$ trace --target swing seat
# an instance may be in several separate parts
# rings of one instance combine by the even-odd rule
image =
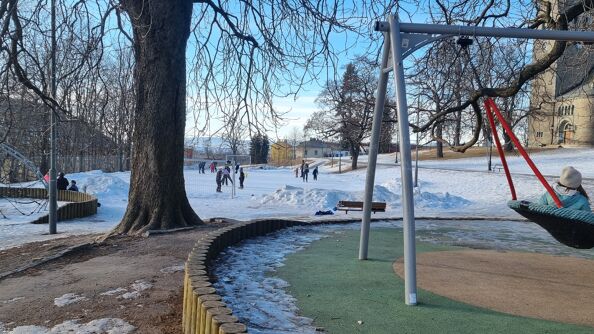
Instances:
[[[594,247],[594,213],[585,211],[560,208],[533,203],[526,201],[520,201],[512,200],[508,202],[508,206],[526,218],[542,227],[559,242],[570,247],[581,249],[589,249]]]

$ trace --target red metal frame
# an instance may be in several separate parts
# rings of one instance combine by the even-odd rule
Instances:
[[[493,113],[495,114],[503,128],[510,138],[518,150],[530,167],[539,180],[553,199],[558,208],[563,208],[562,204],[555,192],[540,172],[527,153],[513,132],[511,128],[503,116],[495,103],[491,98],[487,98],[484,102],[487,115],[502,163],[512,195],[512,199],[516,201],[516,195],[515,190],[511,176],[499,138],[493,117]]]

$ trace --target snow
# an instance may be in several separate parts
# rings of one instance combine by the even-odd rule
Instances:
[[[132,283],[130,287],[131,291],[125,293],[119,296],[118,298],[129,299],[135,299],[141,296],[141,292],[151,288],[152,286],[153,285],[143,280],[138,280],[133,283]]]
[[[316,159],[309,166],[319,165],[320,174],[318,181],[303,182],[301,178],[295,178],[294,166],[277,168],[268,166],[264,168],[246,167],[245,189],[237,189],[235,196],[231,196],[231,186],[223,186],[223,193],[215,193],[215,174],[199,174],[197,170],[185,170],[186,190],[190,203],[201,218],[225,217],[243,220],[267,217],[313,217],[316,211],[333,209],[339,200],[363,200],[366,169],[337,174],[336,162],[332,168],[325,159]],[[510,196],[504,173],[486,172],[486,157],[474,157],[461,159],[420,161],[419,178],[419,187],[415,189],[415,214],[419,217],[458,217],[462,216],[481,217],[520,218],[517,214],[507,208],[506,203]],[[14,247],[27,242],[40,241],[67,236],[110,231],[120,220],[126,210],[130,178],[130,172],[105,173],[97,171],[66,175],[70,179],[75,179],[81,189],[98,197],[101,205],[96,216],[62,222],[58,224],[59,235],[47,235],[47,225],[35,225],[27,223],[29,217],[11,215],[9,219],[0,218],[0,249]],[[379,156],[375,179],[374,200],[387,202],[387,213],[376,213],[374,217],[402,216],[400,166],[393,163],[393,154]],[[557,149],[531,155],[543,174],[556,175],[563,166],[571,164],[583,173],[585,178],[594,178],[594,149]],[[512,155],[508,160],[513,173],[518,196],[523,199],[536,199],[544,190],[520,157]],[[591,179],[585,181],[586,190],[590,190],[594,184]],[[348,217],[360,217],[360,213],[349,213]],[[363,162],[367,156],[360,156]]]
[[[50,328],[39,326],[19,326],[9,331],[1,322],[0,325],[0,334],[45,334],[66,333],[89,334],[97,334],[101,333],[112,334],[124,334],[133,332],[136,328],[120,318],[101,318],[82,324],[77,321],[79,320],[69,320]]]
[[[248,324],[248,332],[256,334],[315,333],[315,327],[310,326],[314,320],[296,315],[298,311],[295,298],[285,292],[284,288],[288,286],[287,282],[278,278],[268,276],[276,268],[281,266],[286,256],[303,248],[313,241],[322,238],[324,234],[316,232],[319,228],[309,228],[298,227],[290,229],[283,233],[274,233],[275,237],[257,238],[249,240],[236,247],[231,247],[222,254],[215,263],[214,276],[218,277],[218,282],[214,285],[222,294],[224,302],[231,308],[241,321]]]
[[[180,265],[176,265],[167,267],[160,269],[160,272],[169,274],[172,273],[184,271],[185,267],[185,265],[183,264],[178,264]]]
[[[54,299],[54,305],[61,307],[75,303],[79,302],[80,301],[87,300],[87,298],[83,296],[80,296],[74,293],[68,293]]]
[[[105,296],[111,296],[116,295],[118,294],[127,292],[127,289],[120,287],[100,293],[100,295]]]
[[[2,304],[6,304],[14,302],[20,300],[24,299],[26,297],[14,297],[14,298],[7,300],[2,301]]]
[[[118,295],[117,299],[118,298],[129,299],[135,299],[141,296],[141,292],[152,288],[152,284],[143,280],[137,280],[132,283],[128,289],[121,287],[116,288],[100,293],[100,295],[105,296],[113,296]]]

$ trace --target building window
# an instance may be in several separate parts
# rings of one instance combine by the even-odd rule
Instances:
[[[544,133],[539,131],[540,132],[536,132],[536,138],[542,138],[544,135]]]
[[[318,151],[316,150],[314,150],[314,156],[317,156],[318,155]]]
[[[573,104],[571,107],[571,115],[574,115],[575,106]]]
[[[307,150],[304,150],[304,155],[307,156],[308,152]]]

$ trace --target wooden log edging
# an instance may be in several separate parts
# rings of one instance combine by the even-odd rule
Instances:
[[[57,200],[62,201],[71,202],[62,206],[57,209],[57,217],[58,221],[85,217],[93,215],[97,213],[97,207],[98,199],[88,193],[59,190],[57,193]],[[22,188],[0,187],[0,197],[25,198],[48,199],[48,191],[44,188]],[[36,224],[47,224],[49,221],[49,214],[45,214],[30,223]]]
[[[214,282],[211,278],[211,264],[224,249],[247,239],[265,235],[279,230],[294,226],[351,223],[359,221],[361,219],[341,219],[306,221],[275,219],[263,219],[234,224],[209,233],[199,239],[190,253],[185,264],[183,299],[182,330],[184,334],[234,334],[247,333],[247,326],[239,322],[238,318],[232,314],[232,310],[227,307],[221,302],[222,298],[212,287]]]

